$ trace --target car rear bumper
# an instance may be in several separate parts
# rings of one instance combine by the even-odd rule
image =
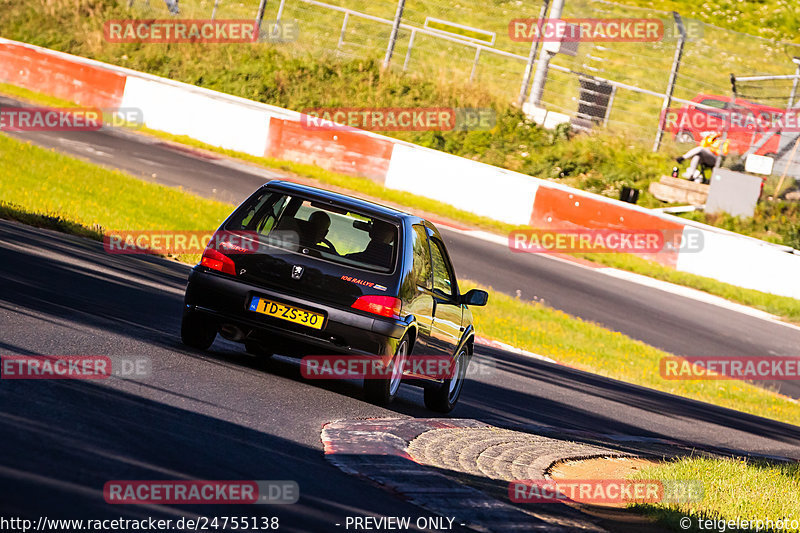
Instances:
[[[226,325],[238,327],[245,336],[244,340],[281,341],[314,346],[317,355],[342,354],[392,356],[408,326],[404,321],[370,317],[353,310],[326,304],[243,283],[231,277],[217,274],[202,267],[195,267],[190,274],[185,297],[185,312],[196,312],[204,314],[220,326]],[[249,303],[254,295],[326,315],[323,328],[319,330],[261,314],[249,310]]]

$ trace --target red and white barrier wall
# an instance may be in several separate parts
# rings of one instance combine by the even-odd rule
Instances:
[[[119,107],[126,82],[126,75],[101,63],[84,59],[38,47],[0,38],[0,81],[21,87],[89,107]]]
[[[681,253],[678,258],[676,270],[712,278],[738,286],[800,299],[800,256],[795,253],[788,253],[781,248],[757,239],[744,237],[734,233],[709,230],[707,226],[697,225],[691,229],[703,231],[703,251],[698,253]]]
[[[265,156],[320,166],[332,171],[345,174],[367,177],[376,181],[383,183],[390,165],[394,144],[391,139],[375,135],[368,135],[360,131],[336,131],[303,127],[298,115],[295,119],[271,119],[266,147],[263,151]]]
[[[536,192],[540,181],[529,176],[407,143],[396,142],[385,181],[385,186],[440,200],[469,212],[511,224],[526,225],[530,217]]]
[[[208,91],[198,91],[182,84],[164,83],[160,80],[128,75],[120,105],[124,108],[137,108],[143,111],[145,125],[149,128],[177,135],[185,135],[211,145],[261,156],[268,137],[271,112],[246,100],[221,97]]]
[[[611,228],[672,230],[676,232],[703,231],[704,250],[690,253],[662,253],[649,257],[667,266],[748,288],[800,298],[800,257],[763,242],[615,200],[368,132],[305,129],[297,112],[19,42],[0,38],[0,81],[87,106],[137,108],[142,111],[146,127],[178,135],[185,135],[209,144],[250,154],[316,165],[339,173],[367,177],[392,188],[436,199],[469,212],[511,224],[556,228]]]

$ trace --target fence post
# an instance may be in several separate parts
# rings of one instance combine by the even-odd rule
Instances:
[[[347,24],[349,17],[350,11],[346,11],[344,17],[339,40],[337,44],[337,49],[340,49],[344,42]]]
[[[282,15],[284,9],[285,1],[286,0],[281,0],[279,6],[278,11],[276,17],[276,31],[280,31],[278,28]]]
[[[266,7],[267,0],[260,0],[257,14],[255,22],[255,30],[256,40],[260,37],[261,24],[264,16],[265,7]]]
[[[529,101],[535,106],[540,106],[546,80],[550,60],[556,54],[546,48],[546,46],[542,46],[535,72]],[[564,0],[555,0],[547,20],[556,19],[560,19],[563,10]]]
[[[720,153],[717,157],[712,174],[712,180],[714,172],[721,166],[722,159],[724,156],[723,151],[728,138],[728,133],[733,124],[733,118],[737,97],[736,78],[734,74],[731,72],[729,77],[731,85],[731,101],[729,105],[730,111],[726,120],[726,125],[723,131],[722,138],[720,144]],[[727,124],[729,120],[731,124]]]
[[[470,84],[473,81],[476,71],[481,52],[481,47],[477,46],[479,47],[476,47],[476,52],[469,80]]]
[[[611,111],[617,90],[617,86],[612,84],[612,87],[603,121],[603,127],[606,127],[608,123],[610,117]]]
[[[795,154],[800,143],[800,136],[798,136],[797,140],[796,140],[788,159],[786,161],[786,166],[785,166],[780,179],[777,185],[773,194],[774,197],[777,198],[783,185],[784,181],[789,169],[793,162]]]
[[[398,5],[392,28],[392,29],[385,57],[383,63],[383,68],[388,68],[393,54],[401,21],[405,2],[405,0],[398,0]]]
[[[790,95],[787,107],[788,110],[793,106],[795,98],[797,93],[798,81],[798,77],[800,77],[800,58],[796,57],[792,61],[797,65],[794,78]]]
[[[538,32],[536,38],[532,40],[531,47],[523,78],[518,101],[519,106],[522,106],[527,96],[531,75],[533,71],[533,66],[540,41],[541,29],[541,22],[545,15],[550,0],[545,0],[545,1],[540,11],[537,27],[538,25]]]
[[[680,34],[678,40],[668,81],[668,86],[662,106],[658,121],[658,128],[652,151],[657,152],[660,146],[663,135],[664,124],[667,111],[671,103],[673,93],[685,43],[686,33],[682,20],[679,14],[673,11],[672,13]]]
[[[415,40],[416,30],[412,29],[408,47],[403,66],[403,71],[406,71],[408,64],[410,60],[411,51]]]

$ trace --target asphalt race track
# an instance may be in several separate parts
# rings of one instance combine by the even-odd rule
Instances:
[[[0,516],[38,517],[46,509],[49,517],[89,518],[254,515],[280,516],[282,531],[336,531],[347,515],[421,516],[425,512],[332,467],[323,458],[320,431],[323,423],[344,418],[395,416],[428,417],[419,390],[403,386],[400,397],[388,410],[365,403],[358,383],[303,381],[296,361],[285,358],[261,361],[244,353],[236,344],[218,339],[208,353],[182,347],[178,335],[182,294],[188,267],[162,258],[106,254],[100,243],[0,220],[1,333],[0,354],[52,354],[146,357],[153,363],[151,375],[134,379],[111,378],[103,381],[0,380],[0,457]],[[496,362],[495,371],[468,382],[453,416],[509,426],[540,424],[579,430],[671,439],[703,448],[800,458],[800,428],[714,407],[502,351],[480,348],[477,356]],[[296,479],[302,492],[299,504],[284,506],[113,506],[103,503],[102,485],[114,479],[186,479]]]
[[[595,270],[553,259],[542,254],[512,254],[507,247],[477,239],[457,232],[445,230],[443,232],[460,278],[472,279],[512,295],[519,293],[523,299],[544,301],[547,305],[622,333],[674,354],[692,356],[796,356],[800,340],[800,330],[657,289],[605,275]],[[118,168],[146,180],[184,188],[207,197],[238,203],[264,182],[279,176],[262,168],[190,150],[182,150],[153,138],[124,131],[104,129],[96,132],[30,132],[14,135],[110,168]],[[800,398],[800,383],[793,381],[777,381],[768,385],[791,397]],[[0,106],[22,105],[13,99],[0,97]]]
[[[147,376],[91,381],[69,380],[0,380],[0,515],[37,519],[45,509],[49,518],[172,518],[206,516],[278,516],[283,531],[342,531],[347,516],[430,516],[427,512],[332,466],[324,458],[320,434],[323,424],[336,420],[381,417],[431,418],[418,389],[403,386],[399,398],[388,409],[365,403],[359,382],[303,381],[297,361],[282,356],[265,361],[246,354],[240,345],[219,338],[207,353],[185,348],[179,340],[180,312],[188,266],[157,257],[105,254],[101,243],[0,220],[0,355],[103,355],[146,359],[152,368]],[[450,416],[521,429],[544,425],[568,430],[671,440],[697,448],[727,453],[774,455],[800,459],[800,428],[658,392],[515,354],[479,346],[476,358],[492,370],[467,382],[459,405]],[[680,355],[796,355],[800,330],[606,275],[597,271],[542,256],[511,253],[504,247],[449,230],[444,232],[460,277],[474,279],[510,294],[535,299]],[[20,137],[153,181],[178,186],[229,202],[238,202],[274,174],[253,166],[181,150],[157,140],[127,132],[102,130],[97,132],[29,132]],[[107,481],[129,479],[209,479],[294,480],[300,485],[300,503],[286,506],[106,505],[102,494]],[[800,397],[800,384],[784,381],[781,391]],[[0,106],[14,103],[0,97]]]

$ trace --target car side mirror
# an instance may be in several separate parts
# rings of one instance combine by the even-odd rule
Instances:
[[[485,291],[477,289],[471,289],[466,293],[461,296],[461,303],[470,306],[483,306],[487,304],[488,300],[488,293]]]

